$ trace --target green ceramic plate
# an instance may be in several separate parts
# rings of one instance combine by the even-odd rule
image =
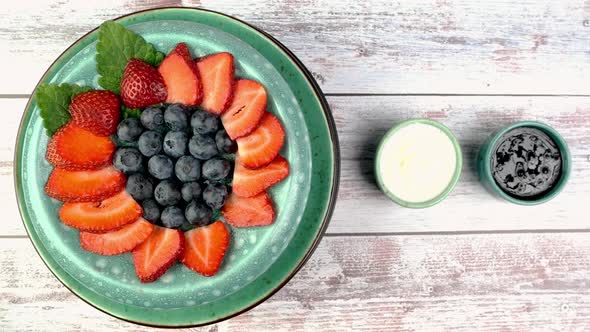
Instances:
[[[43,128],[35,98],[30,99],[23,117],[17,141],[15,160],[15,184],[21,215],[32,242],[48,267],[65,286],[82,299],[99,309],[116,317],[141,324],[160,326],[193,326],[207,324],[231,317],[259,304],[283,286],[301,267],[317,245],[328,223],[336,195],[339,172],[339,156],[336,130],[327,104],[317,84],[298,59],[276,40],[258,29],[229,16],[205,10],[182,8],[164,8],[140,12],[121,17],[117,21],[140,34],[165,54],[177,43],[183,41],[192,47],[193,54],[198,56],[221,51],[229,51],[235,55],[237,76],[256,80],[265,85],[269,94],[268,110],[280,118],[286,129],[286,144],[282,153],[290,162],[291,176],[270,191],[277,209],[276,223],[270,227],[247,229],[232,229],[232,241],[223,264],[217,275],[211,278],[201,277],[178,263],[155,283],[147,284],[138,283],[129,253],[113,257],[103,257],[83,251],[78,243],[78,232],[61,224],[56,215],[61,203],[47,197],[42,190],[52,167],[43,159],[48,139]],[[67,49],[50,67],[40,82],[55,83],[67,82],[98,87],[95,62],[97,31],[93,30]]]

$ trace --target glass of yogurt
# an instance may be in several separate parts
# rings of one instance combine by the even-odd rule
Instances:
[[[459,143],[453,133],[444,125],[436,121],[428,119],[413,119],[402,122],[388,131],[383,138],[378,147],[375,162],[375,173],[378,185],[383,192],[392,200],[399,205],[410,208],[424,208],[432,206],[443,200],[453,189],[459,179],[462,167],[462,155]]]

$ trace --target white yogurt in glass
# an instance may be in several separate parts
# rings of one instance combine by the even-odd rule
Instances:
[[[461,166],[461,158],[458,144],[448,129],[437,123],[429,120],[414,120],[402,125],[385,138],[380,147],[376,167],[380,184],[383,190],[398,203],[418,204],[411,207],[427,207],[419,205],[438,198],[442,199],[446,191],[452,189],[458,178],[457,168]],[[435,204],[438,200],[429,205]],[[446,128],[446,132],[442,128]]]

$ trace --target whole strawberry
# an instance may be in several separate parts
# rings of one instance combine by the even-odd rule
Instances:
[[[157,69],[146,63],[138,59],[130,60],[125,69],[122,77],[120,89],[121,94],[121,98],[125,106],[132,108],[139,108],[163,102],[167,99],[167,90],[163,79]]]
[[[99,136],[108,136],[115,133],[120,117],[120,104],[118,96],[112,92],[101,90],[93,90],[77,95],[72,101],[69,106],[69,110],[72,116],[74,123],[80,127],[86,129]]]

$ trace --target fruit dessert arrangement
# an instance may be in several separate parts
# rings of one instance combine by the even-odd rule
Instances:
[[[109,21],[100,26],[96,60],[102,91],[70,84],[41,84],[36,95],[49,139],[46,158],[54,168],[47,181],[45,191],[51,197],[63,202],[58,215],[64,224],[80,230],[80,244],[83,249],[100,255],[116,255],[131,252],[137,275],[142,282],[155,281],[177,261],[203,276],[213,276],[220,267],[230,240],[230,232],[220,217],[233,227],[265,226],[274,223],[275,211],[267,189],[287,177],[289,173],[289,163],[279,154],[284,142],[284,130],[279,120],[266,110],[267,96],[265,88],[256,81],[234,78],[234,59],[231,53],[219,53],[193,59],[186,44],[180,42],[166,57],[140,36],[116,23]]]

